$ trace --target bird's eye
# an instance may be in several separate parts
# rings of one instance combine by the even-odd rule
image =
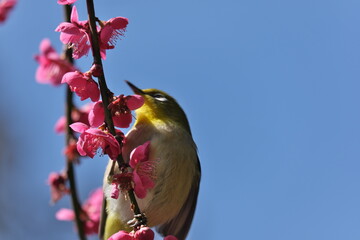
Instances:
[[[157,100],[162,102],[167,101],[167,98],[163,95],[159,93],[157,93],[154,95],[152,96]]]

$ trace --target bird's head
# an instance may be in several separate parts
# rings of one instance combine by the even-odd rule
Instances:
[[[163,91],[156,89],[140,89],[131,83],[126,81],[135,94],[140,95],[144,98],[144,105],[140,108],[135,111],[136,113],[137,123],[147,122],[153,124],[162,124],[160,123],[180,125],[190,133],[190,129],[188,121],[186,116],[183,110],[174,98],[169,95]]]

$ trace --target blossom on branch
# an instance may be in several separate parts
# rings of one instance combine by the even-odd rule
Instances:
[[[145,198],[147,194],[147,190],[153,188],[155,185],[155,180],[156,176],[155,169],[155,161],[149,161],[150,141],[148,141],[133,150],[130,155],[130,160],[129,164],[132,170],[131,172],[124,171],[118,174],[113,175],[111,184],[112,184],[111,198],[117,199],[119,197],[120,189],[123,193],[133,189],[135,193],[138,198]]]
[[[91,74],[92,73],[82,73],[78,71],[74,71],[76,72],[69,72],[64,75],[62,79],[62,83],[67,83],[72,91],[76,93],[81,99],[80,100],[82,101],[88,98],[89,98],[94,102],[99,100],[100,96],[100,91],[98,87],[98,84],[92,79]]]
[[[49,174],[48,181],[48,185],[50,186],[51,198],[52,203],[54,203],[61,199],[62,197],[70,192],[70,190],[66,185],[66,183],[68,179],[66,174],[64,173],[58,173],[52,172]]]
[[[55,86],[60,85],[62,78],[64,74],[71,71],[75,71],[75,67],[70,63],[59,56],[59,55],[51,45],[50,39],[43,39],[40,44],[39,51],[40,49],[40,54],[35,56],[35,60],[39,63],[36,73],[36,79],[38,83],[47,84],[51,84]]]
[[[54,31],[60,32],[60,39],[62,43],[67,44],[73,49],[73,58],[78,59],[83,56],[87,54],[91,47],[90,42],[90,30],[89,26],[88,21],[79,21],[78,17],[78,13],[76,8],[77,7],[73,6],[71,14],[71,22],[64,22],[59,25]]]
[[[100,48],[103,49],[113,49],[115,46],[117,40],[122,36],[124,36],[124,33],[128,24],[128,19],[123,17],[116,17],[104,22],[102,22],[102,26],[100,32]]]
[[[98,188],[93,192],[91,194],[84,204],[82,205],[82,209],[80,217],[84,222],[84,230],[85,234],[89,235],[98,233],[99,226],[101,213],[101,209],[103,197],[103,193],[102,188]],[[73,210],[64,208],[59,210],[56,214],[56,219],[63,221],[75,221],[75,215]]]
[[[110,110],[115,127],[125,128],[129,127],[132,121],[132,116],[131,111],[140,108],[144,103],[144,98],[139,95],[131,95],[127,96],[121,95],[113,98],[115,99],[109,104],[108,109]],[[101,125],[104,121],[105,115],[104,111],[104,107],[102,101],[99,101],[94,104],[93,108],[89,114],[89,122],[92,127],[96,127]]]
[[[99,147],[103,149],[103,154],[107,154],[112,159],[116,159],[121,152],[120,146],[118,141],[116,140],[114,136],[109,133],[97,128],[91,128],[87,125],[83,123],[77,122],[70,125],[71,128],[75,131],[81,133],[77,143],[77,149],[81,156],[88,156],[92,159],[94,157]]]
[[[147,191],[155,186],[155,161],[149,161],[150,141],[148,141],[143,144],[139,146],[132,151],[130,155],[130,160],[129,165],[133,170],[132,174],[133,172],[134,191],[138,198],[142,199],[146,197]]]
[[[1,1],[0,2],[0,23],[5,22],[6,18],[7,20],[8,15],[10,12],[14,7],[17,4],[17,0],[3,0]]]
[[[121,128],[128,128],[132,120],[131,110],[134,110],[139,108],[144,104],[144,100],[142,96],[138,95],[131,95],[127,96],[122,95],[115,97],[113,101],[109,104],[108,109],[110,110],[113,117],[114,125]]]
[[[71,14],[71,22],[64,22],[60,24],[54,31],[60,32],[60,39],[62,43],[67,44],[73,49],[73,56],[76,60],[87,54],[91,48],[91,33],[90,28],[89,21],[79,21],[77,9],[73,6]],[[106,59],[106,49],[114,49],[116,42],[120,36],[123,36],[126,29],[128,23],[128,19],[123,17],[116,17],[106,21],[99,21],[99,25],[101,25],[97,27],[97,32],[99,43],[101,58]],[[74,0],[58,0],[64,2],[70,2]]]

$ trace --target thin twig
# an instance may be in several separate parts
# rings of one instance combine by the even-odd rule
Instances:
[[[98,79],[103,104],[105,113],[105,123],[109,131],[112,135],[116,136],[116,133],[111,114],[108,108],[110,101],[111,100],[109,95],[110,91],[107,86],[104,73],[103,68],[100,52],[99,38],[98,36],[96,24],[97,19],[95,13],[94,5],[93,0],[86,0],[87,4],[88,16],[90,25],[91,37],[91,43],[93,56],[94,60],[94,64],[96,64],[101,68],[101,73]],[[133,192],[133,190],[129,190],[129,197],[134,210],[135,215],[140,215],[142,214],[139,207]],[[117,159],[119,167],[123,165],[124,161],[122,155],[120,154]]]
[[[75,215],[75,220],[78,231],[79,239],[82,240],[86,240],[86,236],[83,228],[84,224],[81,218],[81,214],[82,210],[78,199],[75,179],[75,175],[73,163],[74,159],[67,157],[66,161],[67,161],[66,165],[67,174],[70,187],[70,192],[72,204]],[[69,126],[72,122],[72,112],[74,107],[73,102],[73,94],[68,85],[67,87],[66,92],[66,145],[67,147],[74,138],[74,134],[72,130]],[[70,22],[71,9],[71,5],[64,5],[65,21]],[[72,50],[66,47],[64,50],[66,60],[73,64],[74,61],[72,57]]]
[[[110,92],[107,86],[103,69],[103,67],[100,53],[99,40],[97,32],[95,12],[94,5],[92,0],[87,0],[88,17],[89,19],[91,35],[91,44],[94,61],[94,64],[98,65],[99,69],[100,67],[101,72],[100,77],[99,75],[98,80],[100,87],[101,96],[105,111],[105,122],[108,129],[111,134],[115,136],[116,134],[115,130],[110,111],[107,110],[107,106],[109,105],[110,101],[109,97],[110,97],[108,93]]]

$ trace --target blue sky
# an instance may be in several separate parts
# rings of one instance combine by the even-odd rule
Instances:
[[[176,98],[187,113],[198,148],[203,172],[198,206],[189,239],[304,240],[354,240],[360,238],[360,93],[359,71],[360,67],[360,2],[353,0],[332,1],[318,0],[291,1],[287,0],[268,1],[264,0],[199,0],[167,1],[97,0],[95,4],[98,18],[105,20],[117,16],[128,17],[130,22],[126,36],[108,56],[104,64],[109,87],[116,93],[131,94],[123,80],[128,80],[142,88],[158,88],[166,91]],[[64,163],[61,153],[65,139],[53,132],[53,125],[64,110],[64,88],[36,84],[34,77],[37,64],[33,59],[42,38],[49,37],[58,51],[62,49],[55,28],[62,20],[62,9],[54,1],[20,1],[7,23],[0,27],[0,138],[1,148],[0,175],[1,195],[0,238],[11,239],[76,239],[72,224],[56,221],[53,216],[59,208],[71,206],[67,197],[54,206],[49,206],[49,190],[45,183],[49,172],[62,170]],[[76,171],[81,199],[85,199],[90,191],[100,185],[107,158],[101,157],[93,159],[84,159]],[[85,0],[78,0],[77,5],[81,21],[86,18]],[[81,69],[86,70],[92,62],[90,57],[76,62]]]

